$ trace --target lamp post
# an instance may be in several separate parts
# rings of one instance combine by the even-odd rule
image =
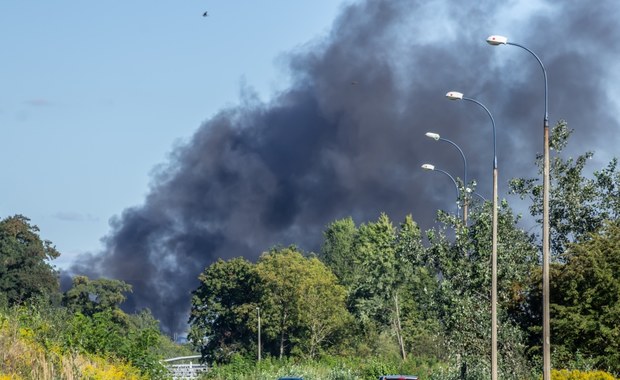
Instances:
[[[260,363],[261,359],[261,322],[260,311],[260,307],[257,307],[256,310],[257,310],[258,318],[258,323],[257,321],[258,327],[258,360]]]
[[[468,201],[467,197],[468,193],[467,171],[467,163],[466,158],[461,148],[457,144],[450,140],[445,138],[442,138],[439,134],[431,132],[427,132],[425,135],[430,138],[436,141],[443,141],[448,143],[455,147],[460,153],[463,161],[464,167],[464,174],[463,179],[464,189],[463,200],[464,204],[463,209],[464,209],[464,213],[463,217],[464,225],[467,226],[468,206]]]
[[[444,170],[438,169],[433,165],[431,164],[424,164],[420,167],[425,170],[432,171],[436,171],[444,174],[450,178],[454,184],[456,190],[457,208],[457,217],[460,217],[459,212],[458,201],[460,193],[458,185],[454,177]]]
[[[496,147],[496,129],[495,122],[491,113],[485,105],[474,99],[466,97],[461,92],[451,91],[446,94],[446,97],[451,100],[464,100],[472,102],[483,108],[491,119],[493,130],[493,202],[492,225],[492,278],[491,303],[492,325],[491,338],[492,342],[491,353],[491,370],[492,380],[497,380],[497,314],[497,231],[498,193],[497,189],[498,185],[498,173]]]
[[[526,47],[519,44],[508,41],[507,37],[496,35],[492,35],[485,40],[491,45],[496,46],[501,44],[516,46],[525,50],[531,54],[539,64],[542,70],[544,81],[544,107],[543,130],[543,237],[543,245],[542,249],[543,259],[543,287],[542,291],[543,295],[543,380],[551,380],[550,336],[550,293],[549,289],[550,243],[550,231],[549,202],[550,180],[549,136],[548,109],[548,88],[547,73],[543,64],[539,57],[532,51]]]

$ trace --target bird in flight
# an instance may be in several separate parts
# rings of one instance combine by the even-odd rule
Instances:
[[[207,17],[208,15],[208,11],[206,11],[203,13],[203,17]]]

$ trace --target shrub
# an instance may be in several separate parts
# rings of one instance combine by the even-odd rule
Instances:
[[[617,380],[614,376],[606,372],[600,371],[594,371],[586,372],[575,370],[570,371],[565,369],[561,370],[552,370],[551,375],[551,380]]]

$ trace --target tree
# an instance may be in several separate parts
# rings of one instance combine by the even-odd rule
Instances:
[[[306,259],[305,274],[302,274],[303,280],[298,282],[303,299],[301,306],[300,321],[302,327],[303,335],[298,340],[301,353],[312,360],[326,349],[339,343],[334,339],[339,331],[346,325],[351,322],[351,316],[346,309],[346,292],[344,287],[337,284],[336,276],[322,263],[315,257]]]
[[[436,279],[424,265],[425,248],[422,242],[422,235],[418,225],[414,221],[410,214],[399,226],[395,242],[396,268],[394,303],[392,324],[397,337],[402,357],[405,358],[409,349],[413,351],[414,356],[438,355],[440,351],[439,342],[439,326],[434,306],[435,301],[434,296],[437,283]]]
[[[256,266],[262,289],[261,308],[264,318],[264,331],[267,338],[267,347],[281,358],[293,352],[297,352],[308,357],[315,357],[320,351],[338,343],[333,340],[336,333],[349,318],[345,306],[345,289],[337,284],[335,275],[320,261],[315,257],[305,257],[294,246],[272,250],[262,255]]]
[[[556,153],[551,162],[550,215],[552,262],[550,270],[551,286],[550,292],[552,304],[557,304],[551,308],[552,343],[554,347],[558,347],[557,355],[562,356],[563,347],[577,348],[578,344],[570,341],[577,336],[554,330],[557,322],[570,327],[569,319],[573,319],[572,327],[577,327],[577,321],[586,321],[580,315],[584,310],[566,306],[566,271],[576,270],[571,263],[573,252],[573,245],[586,246],[591,239],[599,239],[599,231],[606,231],[608,221],[617,221],[620,215],[620,173],[618,169],[618,161],[615,157],[603,170],[594,170],[590,176],[586,172],[588,162],[595,153],[588,151],[574,158],[561,156],[572,132],[564,121],[560,121],[553,130],[550,146]],[[524,294],[523,306],[518,314],[524,329],[529,330],[530,338],[528,345],[532,354],[538,354],[540,350],[540,328],[542,297],[540,269],[536,268],[532,273]],[[542,186],[538,179],[515,178],[510,182],[511,192],[518,195],[523,199],[527,197],[531,200],[530,213],[541,224],[542,206]],[[590,286],[597,287],[596,281],[601,280],[597,275],[590,279]],[[540,172],[542,164],[541,156],[537,156],[537,163]],[[594,307],[592,312],[602,313]],[[556,321],[556,317],[561,318],[561,322]]]
[[[427,250],[426,265],[436,276],[438,283],[435,295],[437,311],[447,342],[447,352],[456,362],[474,372],[487,367],[490,356],[491,306],[490,300],[491,282],[491,265],[492,205],[488,202],[484,207],[471,213],[469,218],[470,224],[466,229],[456,217],[440,213],[439,219],[443,224],[443,229],[428,231],[431,246]],[[504,200],[498,213],[498,313],[499,335],[500,369],[514,372],[529,370],[523,348],[524,337],[512,311],[523,307],[529,277],[536,263],[537,250],[532,237],[517,227],[519,218],[515,216]],[[445,232],[446,228],[453,228],[456,232],[455,240],[448,239]]]
[[[351,217],[337,220],[329,224],[323,234],[324,240],[321,251],[318,256],[320,260],[326,264],[331,269],[338,279],[340,283],[347,286],[352,283],[356,270],[357,260],[352,256],[353,246],[357,237],[357,229]]]
[[[362,270],[358,272],[352,287],[352,295],[354,299],[352,306],[355,315],[359,316],[362,321],[377,321],[381,325],[390,326],[390,316],[385,313],[390,307],[394,293],[394,286],[397,279],[396,275],[397,271],[395,248],[396,230],[387,215],[382,213],[377,221],[373,223],[362,224],[359,228],[354,247],[354,252],[358,259]]]
[[[598,233],[592,234],[582,242],[571,244],[564,258],[566,263],[556,265],[552,291],[552,308],[554,316],[552,326],[552,333],[556,358],[560,365],[570,364],[577,352],[583,356],[592,360],[597,368],[620,373],[620,296],[620,221],[606,224]]]
[[[381,214],[377,221],[361,225],[358,230],[349,217],[329,224],[324,234],[325,240],[320,257],[330,266],[341,282],[348,290],[348,301],[349,309],[356,317],[358,331],[354,335],[364,336],[364,341],[358,341],[360,347],[367,346],[372,350],[386,350],[379,341],[380,335],[388,335],[395,338],[401,357],[406,358],[407,346],[419,348],[420,337],[426,342],[431,342],[436,331],[428,306],[432,300],[431,293],[435,281],[422,264],[425,250],[419,228],[409,215],[397,230],[386,214]]]
[[[126,299],[125,293],[132,292],[132,286],[120,280],[101,278],[102,279],[91,280],[85,276],[75,276],[72,281],[72,287],[64,293],[63,304],[73,312],[78,312],[88,317],[92,317],[94,314],[110,310],[115,311],[120,310],[120,306]]]
[[[203,358],[219,362],[227,362],[233,353],[246,354],[255,346],[256,334],[253,329],[254,324],[252,317],[256,312],[260,296],[258,284],[259,279],[253,264],[242,258],[235,258],[228,261],[219,260],[208,267],[199,275],[200,285],[192,294],[192,304],[189,322],[190,326],[189,339],[195,346],[199,347]]]
[[[41,240],[38,227],[30,224],[30,219],[20,214],[3,219],[0,223],[0,295],[4,295],[9,305],[21,304],[30,299],[37,297],[53,297],[60,295],[58,273],[47,261],[57,258],[60,254],[49,240]]]
[[[599,230],[606,220],[616,220],[620,215],[620,173],[617,166],[619,162],[614,158],[605,169],[593,172],[593,178],[586,177],[584,173],[587,162],[593,157],[594,153],[589,151],[574,158],[562,159],[561,154],[566,145],[572,132],[564,121],[560,121],[553,129],[551,136],[550,146],[556,153],[551,162],[550,169],[551,180],[550,197],[550,225],[552,256],[555,260],[560,259],[568,244],[590,238],[590,234]],[[530,213],[537,218],[538,223],[542,223],[542,185],[538,179],[515,178],[510,181],[511,193],[517,194],[523,199],[527,197],[531,199]],[[538,155],[536,163],[542,171],[542,156]]]

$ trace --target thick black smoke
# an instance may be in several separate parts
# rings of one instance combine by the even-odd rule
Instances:
[[[454,89],[487,105],[496,120],[501,194],[505,194],[508,178],[535,175],[534,156],[542,148],[543,75],[533,56],[514,46],[491,47],[484,42],[489,34],[503,34],[535,51],[544,62],[549,74],[550,124],[565,118],[575,130],[580,150],[609,150],[619,132],[615,105],[608,98],[620,38],[615,1],[583,2],[476,2],[389,0],[366,0],[345,7],[336,21],[329,37],[290,54],[291,86],[264,105],[248,92],[237,107],[224,110],[201,125],[189,143],[176,149],[167,164],[154,175],[151,189],[143,205],[127,209],[112,222],[112,230],[105,240],[106,251],[76,263],[74,271],[120,279],[134,285],[129,307],[150,308],[168,332],[181,331],[185,326],[191,291],[197,287],[197,275],[216,259],[243,256],[252,259],[275,244],[295,244],[307,250],[318,250],[326,223],[351,215],[358,222],[374,221],[382,211],[398,222],[409,212],[424,228],[432,225],[437,209],[454,210],[454,186],[447,178],[419,169],[427,161],[462,178],[462,164],[458,152],[446,144],[425,138],[424,133],[432,130],[460,145],[469,160],[469,178],[478,181],[478,192],[490,199],[492,160],[492,133],[490,121],[482,109],[469,102],[450,102],[444,94]]]

